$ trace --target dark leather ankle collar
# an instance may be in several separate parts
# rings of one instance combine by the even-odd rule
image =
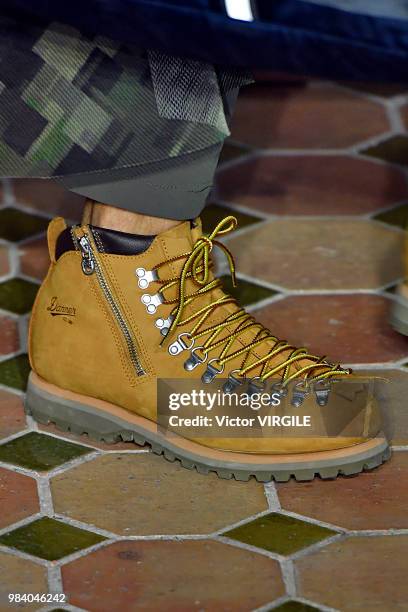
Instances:
[[[131,234],[93,226],[89,226],[91,230],[99,252],[121,255],[136,255],[142,253],[147,250],[154,240],[155,236],[146,236]],[[66,252],[76,250],[72,239],[71,228],[67,227],[59,236],[57,240],[55,256],[57,260]]]

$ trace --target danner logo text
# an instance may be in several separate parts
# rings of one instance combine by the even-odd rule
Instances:
[[[58,303],[58,298],[54,296],[51,300],[50,304],[47,308],[51,315],[52,316],[64,315],[71,317],[75,317],[76,313],[75,307],[65,305]]]

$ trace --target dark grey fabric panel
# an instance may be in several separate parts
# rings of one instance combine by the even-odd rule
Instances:
[[[142,166],[85,176],[81,175],[64,179],[63,184],[74,192],[94,200],[134,212],[160,217],[181,220],[194,218],[200,214],[212,189],[214,175],[222,145],[216,145],[198,153],[180,157],[157,164]]]

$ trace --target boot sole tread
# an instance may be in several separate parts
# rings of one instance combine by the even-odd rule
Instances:
[[[133,442],[142,447],[148,444],[154,454],[163,455],[165,459],[171,462],[179,461],[183,467],[206,475],[213,471],[220,478],[247,482],[252,476],[259,482],[286,482],[293,478],[298,481],[310,481],[317,477],[324,479],[334,479],[340,476],[351,476],[374,469],[389,459],[391,452],[385,439],[378,437],[378,443],[362,451],[360,447],[364,447],[364,443],[350,448],[356,452],[347,452],[342,458],[334,451],[321,451],[317,453],[304,454],[306,460],[300,461],[297,455],[258,455],[259,463],[245,462],[245,453],[227,453],[241,457],[239,461],[226,461],[203,456],[211,449],[193,443],[200,451],[195,453],[177,446],[158,432],[154,433],[132,423],[126,422],[106,412],[97,411],[92,407],[79,402],[73,402],[61,396],[49,393],[35,384],[32,373],[29,380],[25,403],[25,411],[39,422],[46,425],[52,423],[60,430],[78,435],[88,435],[90,439],[111,444],[122,441]],[[274,465],[268,465],[266,459],[270,460]],[[317,460],[310,455],[319,456]]]

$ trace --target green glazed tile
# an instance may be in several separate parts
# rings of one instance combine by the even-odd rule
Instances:
[[[383,222],[388,224],[400,227],[403,229],[408,229],[408,203],[396,207],[390,210],[380,213],[373,218]]]
[[[17,549],[31,555],[52,561],[56,560],[105,540],[106,538],[92,532],[80,529],[48,517],[44,517],[15,530],[0,536],[0,544]]]
[[[16,388],[24,391],[26,389],[28,376],[30,372],[30,367],[27,354],[22,354],[4,361],[0,362],[0,383],[4,385]]]
[[[227,275],[221,277],[225,291],[237,299],[238,303],[242,306],[253,304],[276,294],[277,292],[241,279],[237,278],[237,287],[233,287],[231,277]]]
[[[19,278],[14,278],[0,284],[0,309],[2,309],[19,314],[24,314],[30,311],[37,293],[39,286],[35,284]]]
[[[219,160],[219,165],[237,158],[250,153],[250,149],[241,146],[226,142],[222,149],[221,154]]]
[[[381,159],[393,163],[408,165],[408,136],[399,135],[390,138],[372,147],[371,147],[361,152],[366,155]]]
[[[47,228],[48,220],[41,217],[23,212],[17,209],[8,207],[0,210],[0,238],[12,241],[18,241],[43,231]]]
[[[277,607],[269,609],[270,611],[283,612],[315,612],[320,609],[315,607],[304,603],[292,600],[285,603]]]
[[[57,438],[35,432],[31,432],[23,436],[10,441],[0,446],[0,461],[17,465],[30,469],[41,471],[46,471],[82,455],[84,455],[90,452],[89,448]]]
[[[238,229],[258,222],[261,220],[254,216],[235,211],[223,206],[215,204],[208,204],[201,214],[204,234],[209,234],[222,219],[229,215],[232,215],[236,217],[238,222]]]
[[[336,533],[329,529],[290,517],[276,513],[271,513],[234,529],[223,534],[225,536],[273,552],[283,555],[287,555],[311,545]]]

